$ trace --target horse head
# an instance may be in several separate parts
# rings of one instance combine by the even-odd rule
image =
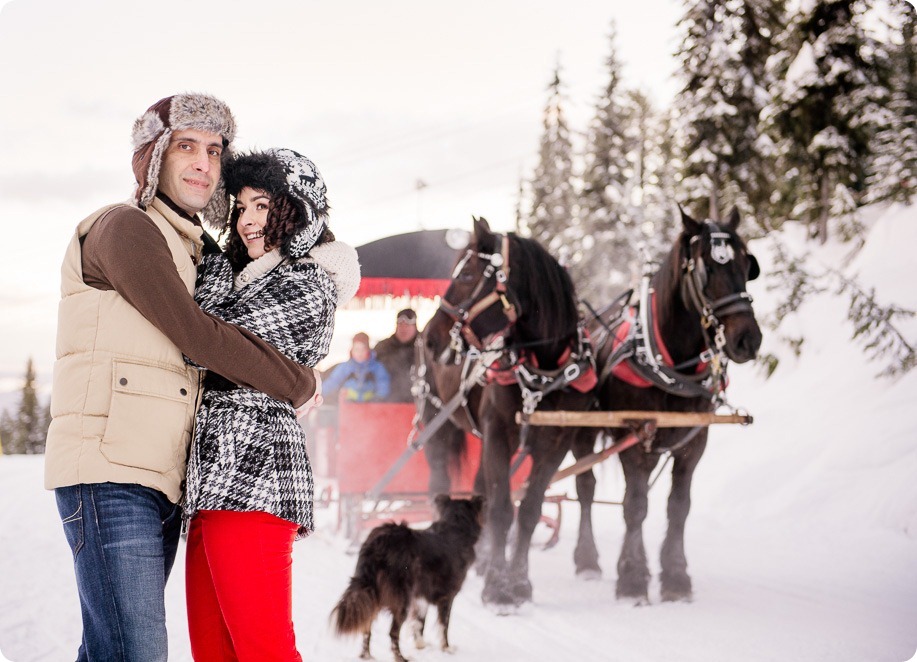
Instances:
[[[511,262],[509,236],[493,233],[484,218],[473,218],[474,230],[470,244],[454,266],[449,287],[442,297],[439,309],[427,325],[425,332],[427,347],[440,362],[447,362],[471,347],[481,350],[501,347],[520,314],[519,302],[510,286]]]
[[[455,265],[450,285],[441,300],[440,307],[428,325],[426,336],[427,349],[441,362],[452,360],[472,347],[479,350],[504,348],[514,344],[530,344],[543,367],[549,367],[576,334],[578,316],[574,287],[566,271],[536,241],[511,234],[493,233],[484,218],[475,218],[471,243]]]
[[[679,293],[685,308],[700,315],[703,328],[716,336],[715,342],[722,345],[728,357],[739,364],[754,359],[761,344],[762,334],[754,315],[751,296],[746,292],[746,282],[756,279],[760,272],[757,261],[737,232],[740,219],[738,210],[734,208],[725,223],[717,223],[711,220],[697,221],[681,210],[683,229],[678,241]]]

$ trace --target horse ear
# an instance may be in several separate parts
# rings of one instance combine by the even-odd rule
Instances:
[[[727,220],[727,228],[733,231],[737,230],[740,220],[740,215],[737,207],[734,205],[731,211]]]
[[[684,211],[684,210],[679,203],[678,208],[684,229],[691,236],[699,234],[702,229],[702,224],[696,221]]]
[[[488,222],[482,217],[473,217],[474,233],[477,245],[480,245],[485,238],[492,235]]]

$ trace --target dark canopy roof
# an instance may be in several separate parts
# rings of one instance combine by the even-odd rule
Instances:
[[[423,230],[383,238],[357,247],[361,270],[361,284],[356,296],[361,297],[380,295],[433,297],[442,294],[448,286],[452,269],[458,257],[458,250],[447,243],[447,235],[452,245],[456,245],[456,238],[463,233],[467,241],[467,232],[452,230]]]

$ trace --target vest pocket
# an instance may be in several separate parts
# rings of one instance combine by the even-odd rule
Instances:
[[[184,463],[188,445],[197,389],[185,372],[172,368],[121,360],[112,360],[112,396],[106,427],[101,446],[102,454],[112,463],[163,473],[172,471]]]

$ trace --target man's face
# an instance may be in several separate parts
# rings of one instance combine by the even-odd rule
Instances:
[[[402,322],[400,321],[396,323],[395,337],[402,343],[406,343],[412,341],[415,337],[417,333],[417,329],[416,322]]]
[[[222,139],[220,135],[193,129],[184,129],[173,134],[164,156],[159,177],[158,189],[189,214],[193,215],[206,207],[215,190],[221,174],[221,156],[223,149]]]

